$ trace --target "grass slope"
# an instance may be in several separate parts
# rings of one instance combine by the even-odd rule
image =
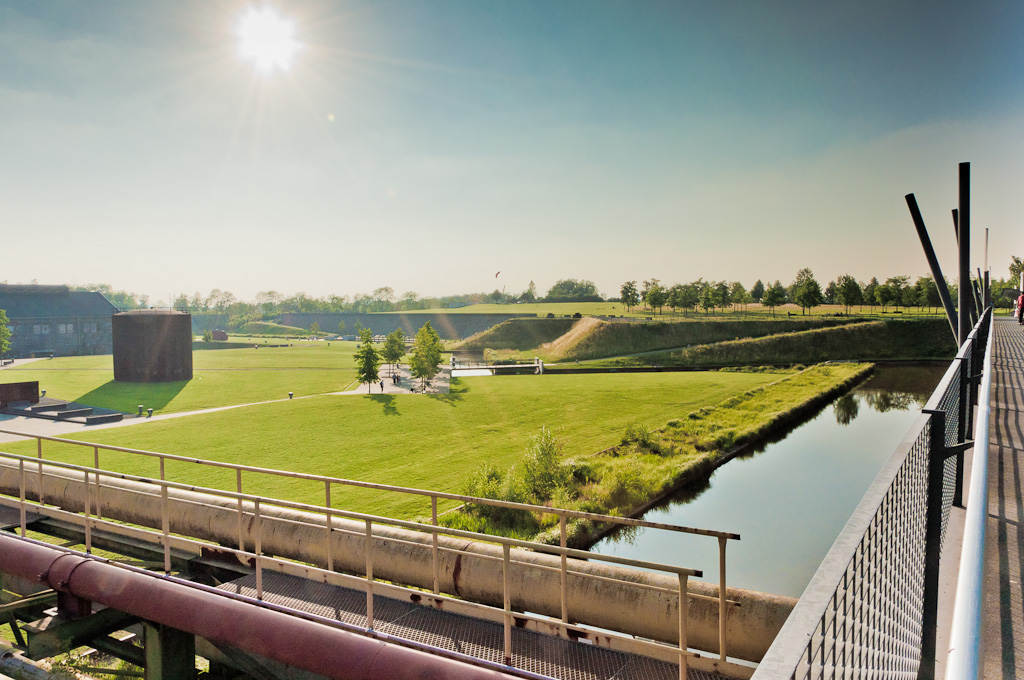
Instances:
[[[690,347],[679,350],[604,360],[596,364],[607,366],[673,365],[702,366],[815,363],[831,360],[846,360],[865,361],[891,359],[927,359],[952,357],[956,350],[947,322],[943,319],[917,319],[913,320],[864,322],[837,327],[779,334],[760,338],[751,338]]]
[[[616,444],[630,420],[656,426],[780,378],[783,374],[709,372],[701,373],[489,377],[456,379],[451,395],[428,397],[413,395],[323,396],[83,433],[91,441],[218,460],[408,486],[458,491],[484,462],[507,469],[523,458],[530,437],[545,426],[558,433],[568,455],[588,455]],[[429,507],[421,500],[362,489],[334,492],[337,507],[402,517],[423,516]],[[246,491],[310,502],[322,502],[323,486],[291,480],[268,478],[261,480],[246,475]],[[171,478],[202,486],[234,487],[234,476],[203,467],[169,465]],[[127,459],[127,454],[104,454],[103,466],[135,474],[156,475],[154,461]],[[72,455],[69,446],[46,444],[47,457],[59,457],[91,465],[91,448]],[[34,443],[22,442],[8,447],[34,456]]]
[[[666,306],[660,312],[640,306],[627,311],[621,303],[611,302],[590,302],[574,303],[570,302],[548,303],[541,302],[528,304],[475,304],[460,308],[413,310],[417,313],[469,314],[495,313],[500,314],[533,314],[539,317],[545,317],[550,313],[557,317],[566,317],[578,312],[585,316],[618,316],[660,319],[667,321],[685,320],[748,319],[784,319],[791,316],[806,317],[798,305],[788,304],[777,307],[774,312],[756,303],[724,309],[716,309],[712,315],[701,311],[674,311]],[[888,307],[884,316],[879,306],[855,306],[850,309],[849,315],[871,318],[893,317],[896,310]],[[944,317],[941,308],[900,308],[895,316],[906,318],[923,316]],[[822,305],[812,309],[807,315],[813,317],[833,317],[838,314],[848,314],[843,305]]]
[[[0,371],[0,383],[38,380],[48,396],[133,413],[139,404],[164,412],[175,412],[285,398],[290,390],[299,396],[342,390],[351,384],[355,375],[353,354],[355,342],[319,342],[283,347],[268,347],[195,352],[193,356],[193,380],[164,383],[126,383],[113,381],[113,363],[111,355],[70,357],[39,361]]]
[[[531,350],[556,339],[570,330],[578,320],[572,319],[523,318],[507,320],[489,329],[473,335],[457,344],[454,348],[467,350],[480,349],[508,349],[522,351]]]

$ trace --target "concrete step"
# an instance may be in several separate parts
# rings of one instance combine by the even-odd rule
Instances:
[[[90,425],[114,422],[119,422],[123,420],[123,414],[119,413],[107,413],[109,414],[92,415],[85,417],[85,425]]]
[[[91,416],[94,412],[92,408],[80,408],[76,409],[66,409],[61,411],[56,414],[58,420],[64,420],[72,418]]]
[[[50,404],[39,404],[30,406],[28,410],[38,413],[38,412],[55,411],[62,411],[67,409],[68,405],[67,403],[52,403]]]

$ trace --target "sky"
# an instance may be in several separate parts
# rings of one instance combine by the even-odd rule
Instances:
[[[958,274],[950,210],[957,207],[958,163],[971,162],[972,266],[983,267],[985,227],[990,229],[989,264],[996,277],[1006,277],[1011,254],[1024,255],[1024,2],[803,1],[410,0],[98,2],[0,2],[0,282],[103,283],[159,299],[219,288],[246,300],[265,290],[315,295],[367,293],[381,286],[433,296],[500,289],[519,293],[533,280],[542,293],[562,277],[593,280],[604,295],[616,296],[623,281],[656,278],[667,284],[698,279],[790,282],[807,266],[823,284],[845,273],[860,279],[929,273],[903,195],[915,193],[946,276]],[[239,32],[245,12],[268,8],[292,24],[299,47],[287,68],[261,69],[239,53]]]

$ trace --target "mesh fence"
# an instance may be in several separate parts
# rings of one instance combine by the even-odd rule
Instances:
[[[795,680],[823,680],[854,678],[916,678],[922,654],[929,463],[931,455],[943,455],[943,447],[958,444],[966,430],[965,418],[970,412],[971,378],[980,362],[976,348],[985,346],[991,316],[985,315],[929,400],[929,409],[942,412],[945,419],[942,442],[931,442],[931,416],[921,416],[875,480],[822,564],[773,645],[755,673],[753,679],[788,678]],[[945,459],[941,505],[942,535],[944,539],[957,481],[955,456]]]

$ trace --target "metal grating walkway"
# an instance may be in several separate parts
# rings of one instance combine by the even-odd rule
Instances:
[[[561,680],[678,680],[678,666],[646,657],[601,648],[514,628],[512,646],[513,654],[512,665],[518,669]],[[499,664],[503,663],[503,625],[377,595],[374,600],[374,629],[384,634]],[[364,591],[319,583],[297,577],[264,571],[263,576],[263,599],[267,602],[364,628],[366,624],[366,595]],[[256,579],[254,574],[220,585],[219,589],[249,597],[256,597]],[[690,668],[687,673],[690,680],[722,680],[724,676]]]

